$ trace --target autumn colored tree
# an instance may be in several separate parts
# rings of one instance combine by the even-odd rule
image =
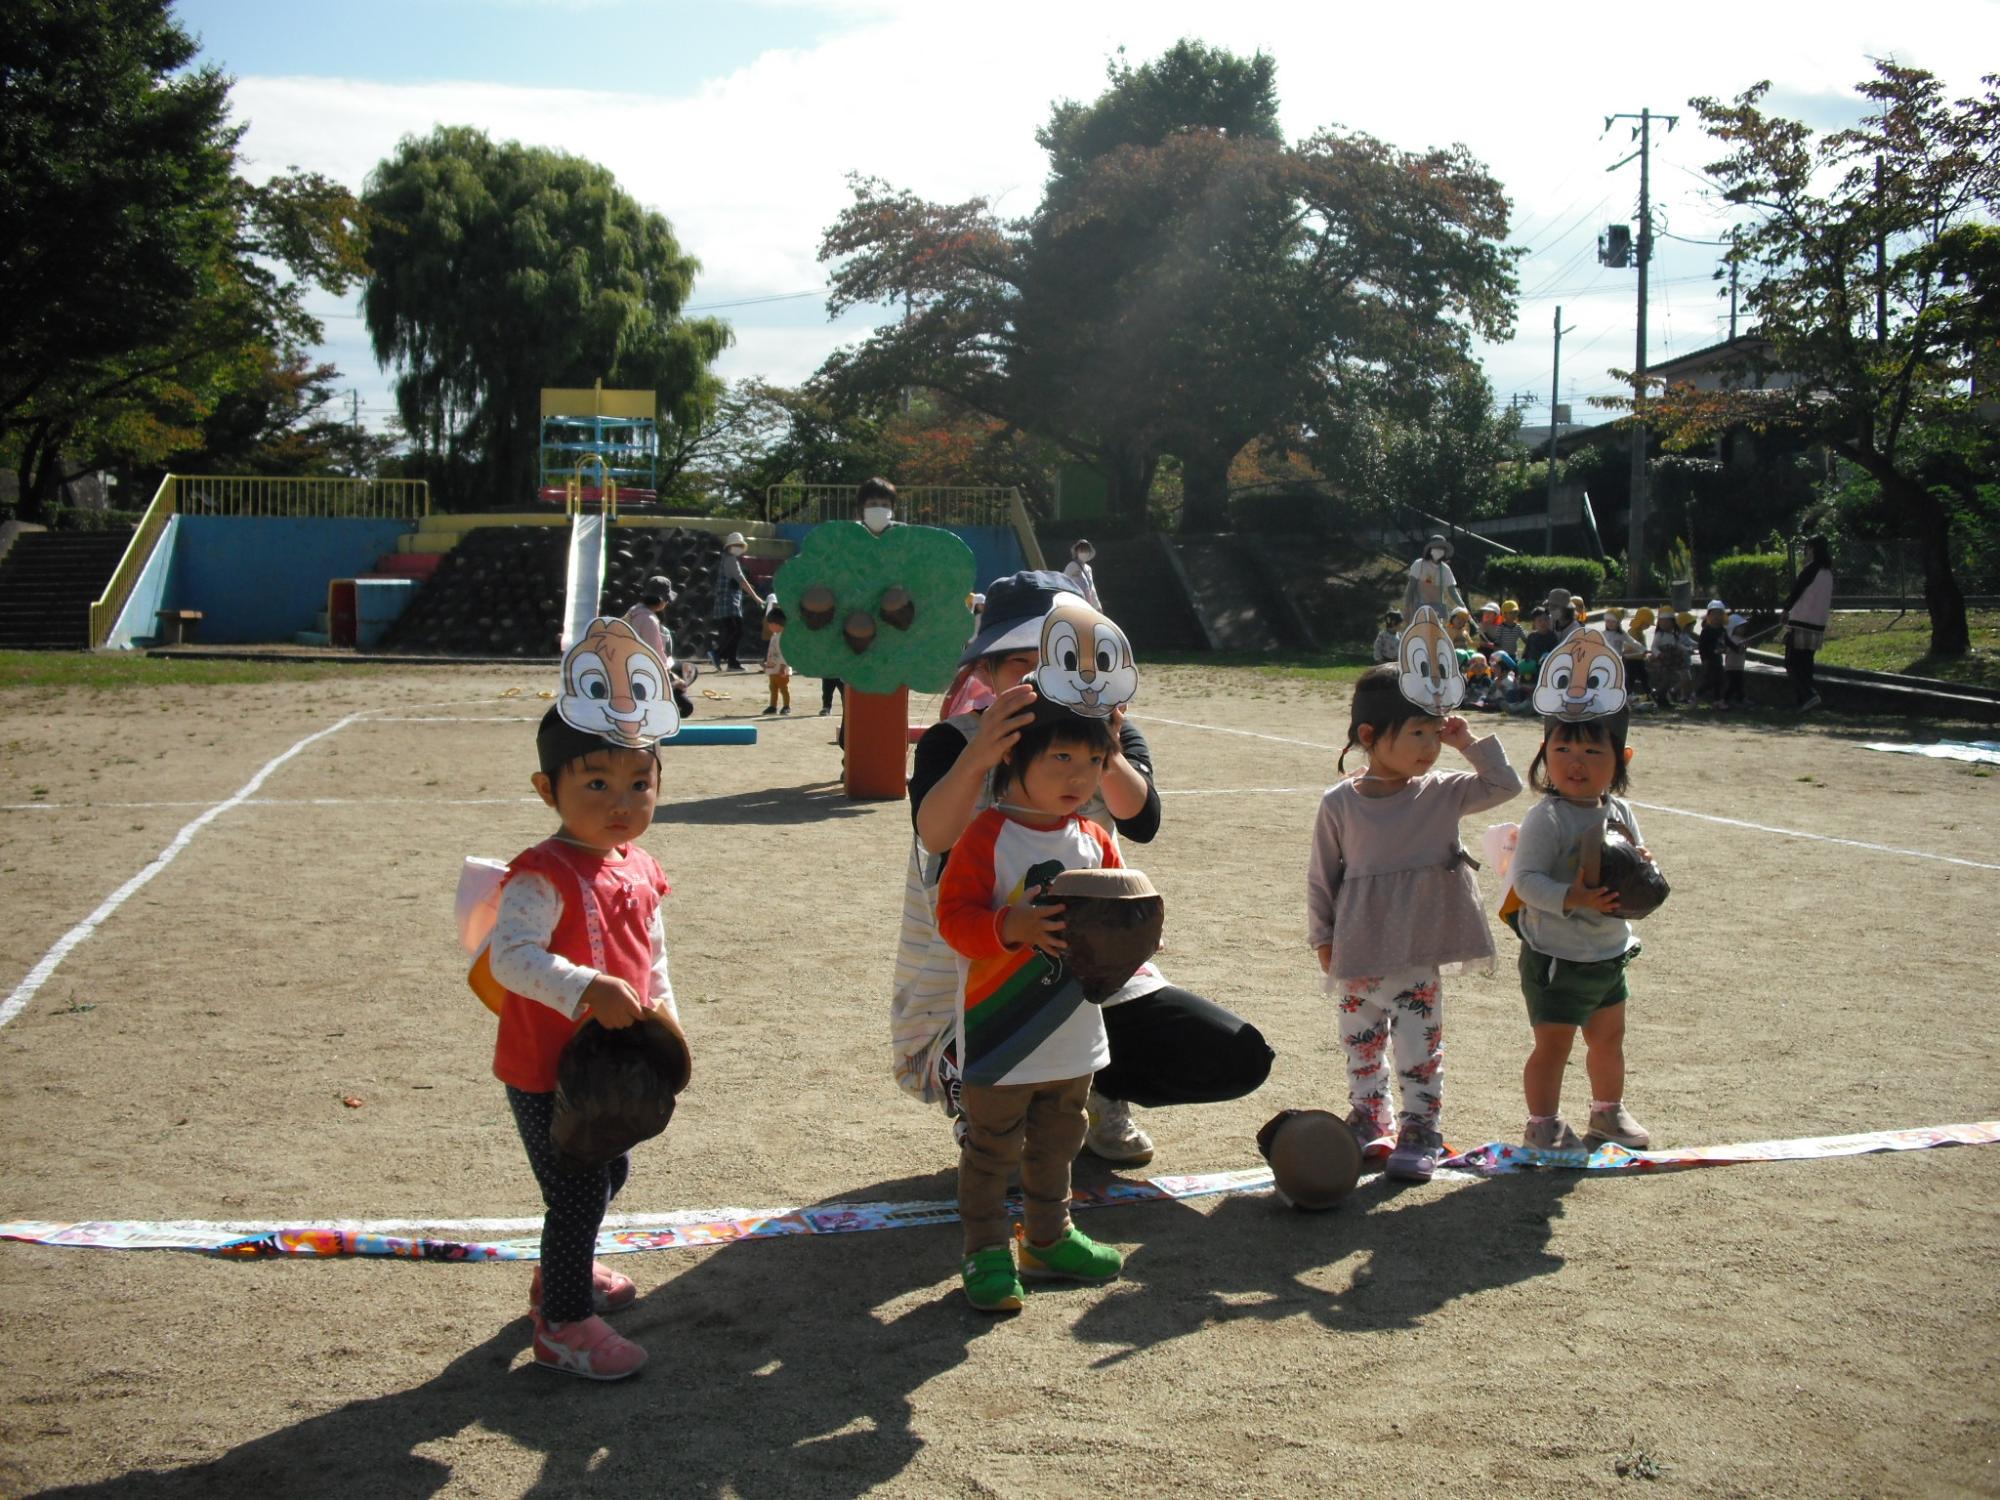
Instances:
[[[1867,474],[1921,556],[1933,655],[1963,655],[1969,644],[1964,598],[1953,569],[1953,509],[1979,509],[1981,483],[1990,484],[1992,445],[1978,415],[2000,363],[2000,239],[1991,224],[2000,202],[2000,78],[1988,74],[1981,93],[1949,102],[1938,79],[1923,70],[1878,61],[1875,76],[1857,87],[1872,107],[1857,126],[1820,135],[1801,122],[1765,112],[1763,82],[1728,102],[1699,97],[1690,104],[1730,153],[1707,168],[1731,202],[1749,211],[1730,254],[1748,273],[1746,304],[1757,328],[1725,389],[1703,392],[1675,385],[1647,398],[1646,417],[1669,447],[1690,448],[1734,427],[1789,430],[1823,445]]]
[[[709,367],[731,340],[724,322],[683,315],[699,263],[682,251],[667,219],[638,205],[603,166],[554,150],[493,141],[476,129],[458,125],[406,140],[370,174],[362,200],[377,219],[362,307],[377,360],[398,371],[394,392],[404,425],[448,498],[488,504],[534,490],[542,387],[588,387],[599,378],[609,387],[654,389],[667,427],[697,433],[715,405],[721,386]]]
[[[1443,370],[1469,364],[1472,333],[1501,337],[1512,327],[1513,253],[1505,249],[1506,205],[1498,184],[1460,147],[1409,154],[1362,134],[1327,129],[1288,145],[1278,129],[1274,63],[1184,41],[1145,66],[1112,65],[1107,91],[1091,104],[1060,103],[1039,135],[1052,169],[1042,202],[1023,220],[1000,221],[984,199],[939,206],[865,176],[853,180],[855,202],[824,235],[820,258],[834,264],[831,311],[863,303],[897,303],[908,315],[828,362],[823,376],[845,392],[930,387],[1048,441],[1106,473],[1115,514],[1136,521],[1162,456],[1178,458],[1185,480],[1184,530],[1223,528],[1230,461],[1252,440],[1312,425],[1343,389],[1386,407],[1415,403]]]

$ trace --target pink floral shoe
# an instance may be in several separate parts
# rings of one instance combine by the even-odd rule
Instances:
[[[637,1372],[649,1359],[645,1349],[617,1333],[598,1315],[564,1324],[550,1324],[537,1314],[534,1319],[533,1352],[535,1363],[544,1368],[589,1379],[605,1381],[623,1379]]]
[[[636,1285],[631,1279],[609,1269],[600,1262],[593,1262],[593,1283],[592,1296],[593,1312],[600,1315],[623,1310],[637,1299]],[[543,1286],[541,1269],[538,1264],[533,1274],[529,1304],[531,1313],[539,1315],[542,1303]]]

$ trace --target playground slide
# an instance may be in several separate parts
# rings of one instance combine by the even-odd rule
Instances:
[[[573,518],[567,563],[564,613],[560,649],[564,652],[587,632],[590,624],[598,615],[604,578],[605,541],[605,517],[601,514],[578,514]]]

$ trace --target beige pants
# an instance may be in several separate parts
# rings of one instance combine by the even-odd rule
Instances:
[[[1034,1084],[962,1088],[962,1110],[970,1131],[960,1161],[958,1201],[966,1254],[1011,1241],[1011,1226],[1006,1207],[1007,1179],[1017,1162],[1020,1168],[1028,1239],[1045,1244],[1062,1235],[1068,1226],[1072,1163],[1087,1132],[1086,1100],[1092,1075]]]

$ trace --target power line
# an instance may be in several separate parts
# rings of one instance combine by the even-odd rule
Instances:
[[[731,302],[691,302],[681,312],[719,312],[724,308],[759,308],[768,302],[796,302],[803,296],[826,296],[826,287],[815,286],[804,292],[771,292],[765,296],[747,296]]]

